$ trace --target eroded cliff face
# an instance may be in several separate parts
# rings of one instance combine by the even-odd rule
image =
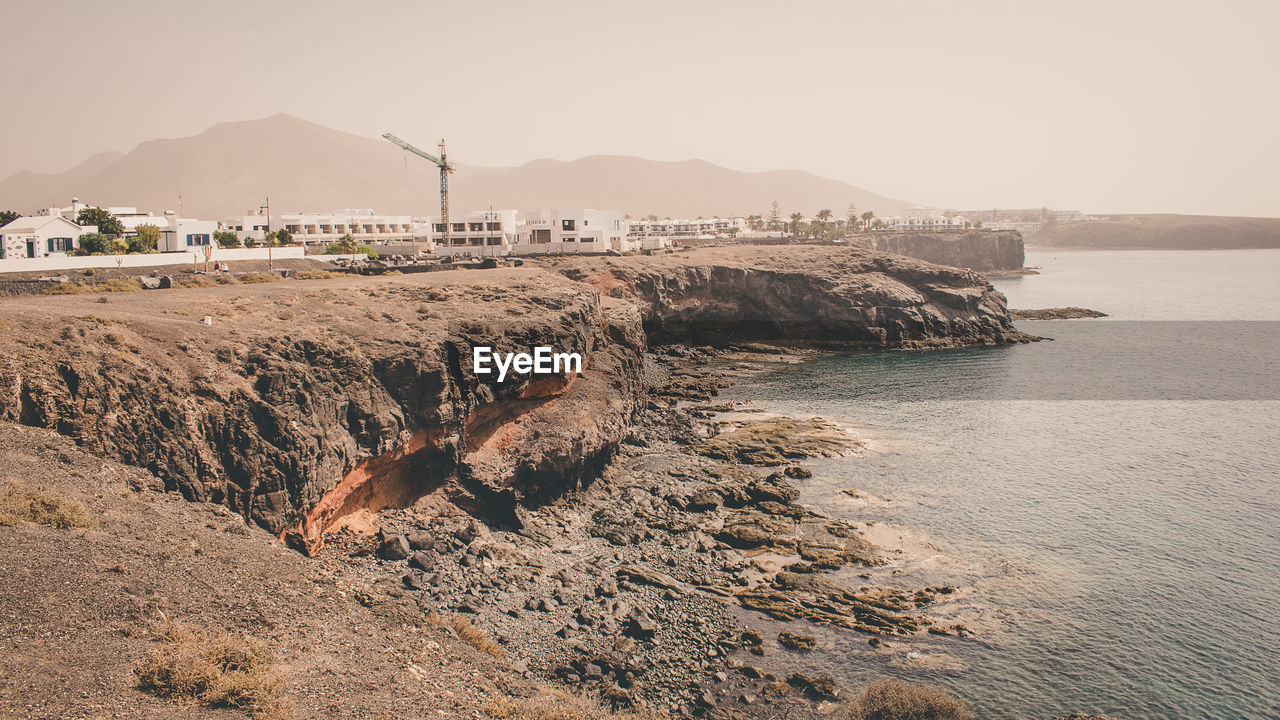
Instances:
[[[520,506],[543,502],[594,478],[629,432],[641,395],[641,357],[648,342],[719,343],[757,341],[813,346],[908,347],[1004,343],[1026,339],[1010,326],[1003,297],[973,272],[928,265],[897,256],[843,249],[791,248],[709,250],[675,256],[544,260],[558,272],[529,268],[279,283],[137,293],[4,299],[0,339],[0,419],[55,429],[95,453],[146,468],[191,499],[225,504],[305,552],[319,548],[326,530],[358,513],[411,505],[430,492],[490,520],[518,525]],[[525,353],[538,344],[583,356],[583,371],[565,376],[476,376],[470,355],[475,344]]]
[[[977,273],[876,252],[826,247],[787,246],[710,248],[672,255],[612,258],[559,258],[540,261],[559,272],[592,285],[611,296],[631,299],[640,306],[649,341],[655,343],[731,344],[745,342],[765,342],[822,347],[906,348],[1018,342],[1028,340],[1009,321],[1004,297]]]
[[[352,511],[410,503],[430,490],[446,486],[457,502],[507,521],[516,504],[563,491],[594,472],[626,433],[639,392],[639,358],[644,346],[637,316],[624,307],[610,317],[596,290],[545,273],[524,273],[498,278],[500,287],[472,282],[477,276],[453,272],[398,281],[362,279],[114,295],[104,305],[88,298],[45,298],[8,301],[0,377],[0,418],[59,430],[94,452],[147,468],[192,499],[223,503],[303,549],[316,549],[326,527]],[[537,344],[583,355],[583,373],[567,376],[478,377],[472,372],[471,348],[475,343],[525,352]]]
[[[1016,231],[969,230],[962,232],[876,232],[855,234],[854,242],[862,248],[904,255],[937,264],[983,271],[1020,269],[1024,266],[1025,254],[1023,237]]]

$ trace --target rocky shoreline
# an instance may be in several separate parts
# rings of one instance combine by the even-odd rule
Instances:
[[[516,670],[539,682],[558,683],[599,697],[615,707],[650,707],[681,715],[766,716],[785,709],[793,717],[817,717],[849,693],[829,677],[807,670],[803,658],[816,639],[802,630],[776,632],[753,616],[862,632],[871,647],[897,645],[897,639],[922,634],[967,636],[967,627],[933,622],[927,609],[955,588],[943,586],[907,590],[873,586],[849,588],[827,576],[841,569],[883,566],[891,560],[863,537],[866,530],[796,504],[807,458],[856,451],[858,442],[822,419],[765,418],[724,428],[712,395],[727,376],[723,369],[749,356],[673,346],[647,356],[648,400],[632,432],[597,482],[552,504],[523,510],[520,530],[488,527],[461,513],[448,518],[416,508],[383,512],[377,536],[344,529],[328,538],[317,560],[337,564],[361,580],[369,603],[413,602],[426,614],[462,614],[495,637]]]
[[[796,503],[808,458],[858,451],[857,439],[819,418],[754,417],[713,401],[717,389],[759,358],[830,348],[902,349],[1005,344],[1035,340],[1013,328],[1002,296],[979,274],[859,249],[789,248],[712,249],[678,256],[546,259],[533,268],[167,290],[146,294],[7,299],[0,378],[0,420],[56,430],[91,451],[153,472],[167,490],[223,506],[325,567],[362,605],[408,617],[462,616],[493,639],[515,674],[596,695],[613,707],[650,707],[680,715],[817,717],[850,692],[803,662],[822,632],[850,632],[880,653],[906,652],[899,641],[922,635],[966,637],[970,630],[930,615],[956,588],[849,585],[835,574],[863,580],[895,559],[868,541],[866,524],[839,521]],[[542,344],[583,353],[582,374],[495,384],[476,376],[464,359],[477,343],[512,349]]]

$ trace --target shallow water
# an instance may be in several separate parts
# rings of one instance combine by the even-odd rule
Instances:
[[[967,590],[935,612],[975,628],[975,639],[921,638],[895,654],[867,654],[860,643],[841,643],[817,662],[852,688],[884,673],[943,684],[969,700],[980,717],[1027,719],[1086,710],[1140,720],[1171,718],[1280,718],[1280,364],[1280,251],[1148,252],[1029,252],[1027,264],[1044,267],[1043,274],[998,281],[1013,307],[1086,306],[1112,314],[1111,319],[1019,323],[1019,328],[1055,340],[1017,347],[910,353],[893,352],[826,355],[772,371],[724,394],[771,410],[826,417],[851,427],[871,443],[864,455],[815,461],[801,501],[848,519],[877,520],[924,533],[939,551],[930,561],[903,560],[912,569],[899,577],[878,572],[875,582],[952,582]],[[903,657],[910,650],[951,660],[931,666]],[[839,491],[855,487],[887,502],[862,503]]]

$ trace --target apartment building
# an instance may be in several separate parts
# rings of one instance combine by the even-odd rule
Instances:
[[[737,232],[744,232],[747,228],[745,218],[715,218],[646,220],[631,221],[630,226],[629,237],[638,243],[640,248],[648,250],[669,247],[676,241],[696,239],[713,239],[719,237],[729,237],[732,228]]]
[[[295,241],[304,245],[322,245],[335,242],[347,234],[363,245],[413,242],[420,228],[409,215],[380,215],[369,209],[344,209],[328,213],[286,213],[277,215],[249,214],[224,223],[227,229],[234,232],[242,242],[248,239],[263,241],[267,229],[274,231],[285,229]]]
[[[629,239],[629,224],[619,212],[588,209],[574,211],[556,210],[541,210],[530,213],[520,229],[517,243],[512,247],[512,254],[565,254],[603,252],[609,251],[624,252],[639,249],[639,243]]]
[[[511,253],[511,248],[518,243],[519,227],[516,210],[490,210],[472,212],[460,218],[450,217],[448,244],[444,242],[445,228],[439,218],[428,218],[427,234],[434,248],[433,252],[438,255],[470,256],[475,257],[503,256]]]
[[[943,217],[934,215],[915,214],[904,217],[881,218],[892,230],[924,230],[928,231],[939,230],[952,230],[963,229],[967,226],[966,219],[962,216]]]

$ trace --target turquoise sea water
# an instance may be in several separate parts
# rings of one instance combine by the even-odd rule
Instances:
[[[768,372],[725,396],[788,414],[819,415],[844,424],[869,441],[867,453],[814,462],[815,478],[804,482],[802,501],[833,514],[919,531],[937,549],[937,557],[901,560],[905,574],[877,573],[874,582],[950,582],[966,590],[936,612],[975,628],[974,639],[923,638],[892,653],[867,653],[862,643],[836,642],[820,662],[849,688],[886,673],[941,684],[968,699],[980,718],[1046,718],[1077,711],[1106,713],[1137,720],[1176,718],[1280,718],[1280,289],[1280,251],[1162,252],[1031,252],[1027,265],[1043,267],[1043,274],[996,281],[1014,307],[1086,306],[1112,314],[1109,319],[1019,323],[1019,328],[1055,340],[1017,347],[912,353],[892,352],[827,355]],[[855,487],[878,499],[870,504],[852,502],[843,489]]]

